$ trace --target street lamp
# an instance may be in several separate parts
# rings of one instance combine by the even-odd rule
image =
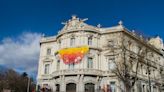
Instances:
[[[30,84],[30,79],[27,75],[28,80],[27,91],[28,92],[29,92]]]

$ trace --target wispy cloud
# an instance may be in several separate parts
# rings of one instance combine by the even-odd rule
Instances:
[[[39,42],[41,35],[40,33],[34,33],[26,32],[24,33],[23,33],[17,37],[13,38],[8,37],[3,39],[0,44],[0,65],[3,65],[9,68],[12,68],[20,72],[26,71],[28,73],[33,75],[34,73],[34,76],[37,70],[38,61],[39,57]]]

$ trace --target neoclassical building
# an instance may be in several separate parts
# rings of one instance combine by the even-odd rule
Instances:
[[[135,78],[135,83],[132,90],[134,92],[151,92],[162,92],[162,86],[164,86],[164,78],[163,74],[164,68],[164,51],[163,42],[161,38],[157,37],[146,39],[140,35],[139,35],[133,31],[129,31],[128,29],[123,26],[121,20],[116,26],[104,28],[99,25],[98,26],[94,26],[83,23],[88,19],[80,19],[73,15],[71,19],[64,23],[64,27],[59,31],[57,35],[49,37],[42,37],[40,41],[40,53],[38,69],[37,84],[40,88],[45,87],[50,87],[53,92],[98,92],[102,89],[108,85],[111,92],[122,92],[125,87],[123,82],[115,72],[127,72],[121,69],[128,67],[127,73],[131,76],[136,76],[134,77],[128,77],[133,81],[132,79]],[[119,64],[125,64],[121,62],[129,63],[125,66]],[[118,71],[115,70],[118,69]]]

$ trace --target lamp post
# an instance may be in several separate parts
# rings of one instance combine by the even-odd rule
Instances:
[[[28,81],[27,88],[27,92],[29,92],[30,84],[30,79],[27,75]]]

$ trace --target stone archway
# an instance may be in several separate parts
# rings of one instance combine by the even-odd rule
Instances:
[[[95,92],[95,84],[91,83],[86,83],[85,86],[85,92]]]
[[[76,84],[74,83],[68,83],[66,86],[66,92],[76,92]]]

